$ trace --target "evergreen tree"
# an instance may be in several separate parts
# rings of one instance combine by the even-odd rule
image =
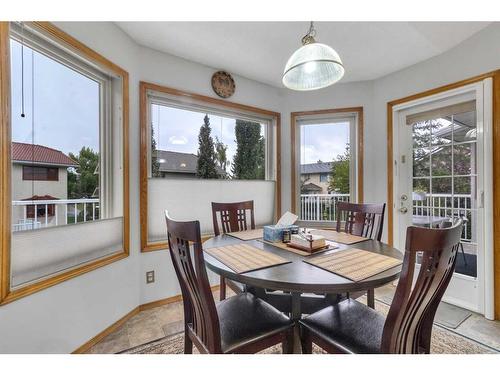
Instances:
[[[211,129],[208,114],[204,118],[204,124],[200,128],[198,139],[199,143],[198,155],[197,168],[197,177],[201,178],[212,179],[220,178],[216,167],[216,158],[214,146],[214,142],[211,136]]]
[[[265,166],[264,163],[265,156],[264,151],[264,138],[260,135],[261,129],[261,125],[258,123],[241,120],[236,120],[235,132],[236,138],[237,148],[232,167],[233,178],[238,179],[263,179]]]
[[[152,159],[151,166],[152,177],[161,177],[160,168],[160,164],[158,160],[157,150],[156,146],[156,141],[154,137],[154,130],[152,126],[151,129],[151,155]]]

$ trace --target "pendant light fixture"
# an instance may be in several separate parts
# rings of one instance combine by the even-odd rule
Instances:
[[[289,59],[285,67],[282,80],[283,84],[288,88],[293,90],[304,91],[315,90],[329,86],[339,81],[344,76],[344,68],[338,53],[332,48],[324,44],[319,43],[315,41],[316,31],[314,28],[313,22],[311,22],[309,31],[302,39],[303,46],[293,53]]]

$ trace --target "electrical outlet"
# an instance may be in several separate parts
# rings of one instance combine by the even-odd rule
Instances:
[[[155,281],[155,272],[153,271],[150,271],[146,272],[146,282],[147,284],[156,282]]]

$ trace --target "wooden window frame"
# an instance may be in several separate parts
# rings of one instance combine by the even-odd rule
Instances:
[[[11,147],[10,90],[10,22],[0,22],[0,169],[3,173],[0,173],[0,221],[2,225],[0,229],[0,306],[9,303],[83,274],[125,258],[129,256],[129,237],[130,229],[129,206],[129,139],[128,135],[129,123],[129,73],[49,22],[33,22],[29,24],[48,35],[54,40],[117,76],[121,79],[122,87],[122,103],[123,171],[123,247],[122,251],[90,262],[84,265],[73,268],[29,285],[14,290],[10,288],[11,205]]]
[[[297,172],[298,168],[296,156],[297,156],[296,144],[298,124],[297,123],[297,118],[303,116],[326,115],[332,114],[332,115],[345,113],[346,114],[351,114],[353,113],[357,115],[357,167],[357,199],[359,203],[362,203],[364,198],[363,191],[363,175],[364,145],[363,132],[364,126],[363,107],[351,107],[347,108],[343,108],[316,110],[295,112],[291,112],[290,116],[291,142],[291,206],[292,212],[296,213],[298,212],[297,201]]]
[[[23,165],[23,168],[22,177],[24,181],[59,181],[59,168],[57,167],[39,166],[31,166]],[[34,172],[36,168],[41,169],[45,169],[46,173],[44,178],[42,178],[35,173]],[[55,177],[51,177],[50,174],[50,170],[55,170]],[[28,169],[30,168],[31,170],[31,175]]]
[[[155,84],[141,81],[140,84],[140,234],[141,252],[148,252],[167,249],[168,245],[166,241],[154,242],[148,242],[148,156],[149,140],[150,134],[148,120],[148,99],[147,94],[148,90],[154,91],[178,97],[179,99],[192,100],[206,104],[224,107],[228,109],[244,111],[271,117],[276,125],[276,138],[275,142],[276,148],[276,178],[275,201],[275,216],[279,217],[281,213],[281,132],[280,128],[281,120],[281,114],[279,113],[251,106],[228,101]]]
[[[493,218],[494,236],[493,240],[494,262],[494,279],[495,319],[500,321],[500,182],[500,77],[500,69],[480,75],[425,91],[391,101],[387,103],[387,192],[388,240],[388,244],[392,246],[394,233],[393,221],[394,217],[393,182],[393,107],[400,104],[440,93],[485,80],[490,77],[493,81],[493,119],[492,123],[493,135]]]

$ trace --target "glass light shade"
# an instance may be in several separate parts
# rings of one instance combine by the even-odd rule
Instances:
[[[314,90],[326,87],[335,83],[343,77],[344,73],[344,68],[337,52],[332,48],[324,44],[318,43],[311,43],[303,46],[292,54],[285,67],[282,82],[288,88],[295,90],[303,91]]]

